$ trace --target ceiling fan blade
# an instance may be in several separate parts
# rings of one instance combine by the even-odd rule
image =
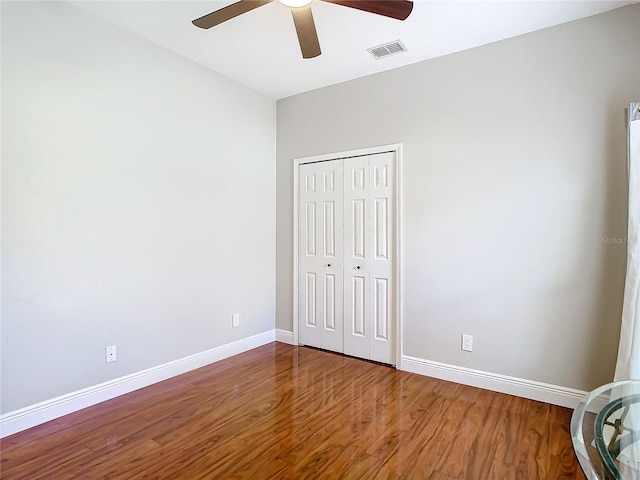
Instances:
[[[308,4],[306,7],[296,8],[291,8],[293,18],[298,37],[303,58],[313,58],[319,56],[321,52],[315,24],[310,6]]]
[[[388,17],[400,20],[404,20],[411,14],[413,7],[413,2],[408,0],[323,0],[323,1],[348,7],[368,12]]]
[[[274,0],[241,0],[211,13],[210,13],[192,21],[193,24],[199,28],[208,29],[240,15],[248,12],[254,9],[272,2]]]

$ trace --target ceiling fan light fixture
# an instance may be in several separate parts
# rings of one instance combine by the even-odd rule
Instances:
[[[321,51],[316,28],[310,4],[314,0],[278,0],[278,2],[289,8],[292,15],[303,59],[315,58],[320,55]],[[322,1],[399,20],[405,20],[410,14],[413,8],[413,0],[322,0]],[[208,29],[265,5],[272,3],[275,0],[238,0],[231,4],[191,21],[197,28]]]
[[[304,7],[310,4],[312,0],[278,0],[279,2],[288,7],[293,8],[299,8]]]

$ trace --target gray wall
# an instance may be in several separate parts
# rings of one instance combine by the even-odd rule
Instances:
[[[2,413],[273,329],[275,310],[275,101],[98,20],[66,3],[2,2]],[[118,345],[118,361],[105,365],[104,346]],[[241,327],[231,329],[231,314],[241,313]]]
[[[625,245],[617,242],[626,234],[626,145],[624,109],[629,102],[640,99],[640,4],[418,64],[283,99],[277,105],[277,327],[292,330],[292,158],[399,142],[404,144],[402,233],[404,301],[404,353],[411,356],[580,389],[589,389],[611,380],[617,351],[625,267]],[[460,335],[464,332],[475,336],[474,353],[460,351]]]

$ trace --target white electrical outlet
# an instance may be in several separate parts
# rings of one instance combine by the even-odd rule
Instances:
[[[469,352],[473,351],[473,336],[471,335],[467,335],[463,334],[462,337],[462,347],[461,347],[463,351],[469,351]]]
[[[105,362],[108,363],[116,361],[117,358],[116,353],[116,346],[109,346],[105,348]]]
[[[239,327],[240,325],[240,314],[233,314],[232,317],[232,327]]]

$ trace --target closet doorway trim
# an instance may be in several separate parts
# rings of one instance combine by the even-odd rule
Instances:
[[[395,236],[394,247],[395,260],[393,273],[395,277],[393,293],[396,299],[394,309],[396,330],[395,335],[396,342],[395,349],[395,367],[399,368],[403,352],[403,309],[402,280],[402,254],[401,227],[402,217],[401,212],[402,202],[401,176],[402,170],[402,143],[373,147],[299,158],[295,158],[293,162],[293,180],[294,184],[293,199],[293,329],[293,345],[299,345],[298,328],[299,317],[298,312],[299,302],[298,273],[299,223],[298,210],[299,188],[299,168],[302,164],[343,159],[390,152],[395,152],[395,183],[394,187],[395,197],[395,225],[393,231]]]

